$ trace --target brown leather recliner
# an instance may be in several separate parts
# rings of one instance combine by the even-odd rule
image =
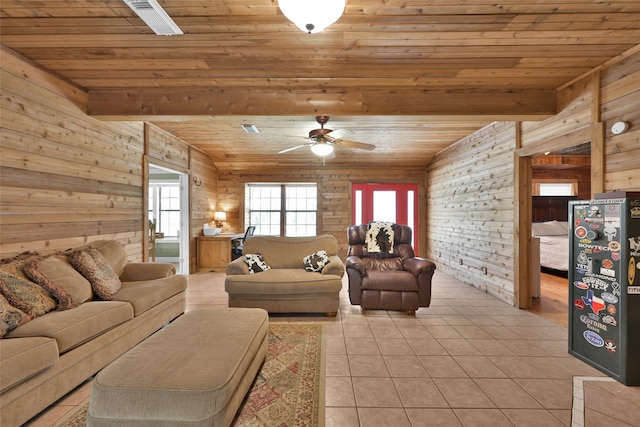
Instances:
[[[406,225],[393,224],[394,244],[393,253],[384,253],[368,252],[366,242],[367,224],[350,226],[347,231],[349,244],[346,262],[346,269],[348,276],[350,300],[352,304],[359,305],[364,309],[399,310],[413,312],[420,307],[428,307],[431,299],[431,281],[436,268],[435,264],[428,259],[416,257],[411,244],[412,229]]]

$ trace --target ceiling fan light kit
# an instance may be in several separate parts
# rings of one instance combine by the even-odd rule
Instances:
[[[347,0],[278,0],[278,4],[283,15],[293,23],[301,30],[310,34],[320,32],[338,20],[344,11]]]
[[[316,155],[319,156],[324,157],[331,154],[334,150],[333,146],[325,142],[318,142],[310,147],[311,151]]]

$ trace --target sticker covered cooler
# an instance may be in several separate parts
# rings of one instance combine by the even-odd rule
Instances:
[[[569,233],[569,352],[573,355],[626,385],[640,385],[640,192],[599,193],[593,200],[569,202],[569,221],[571,227]]]

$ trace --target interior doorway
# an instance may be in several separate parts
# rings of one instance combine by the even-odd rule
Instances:
[[[355,183],[352,186],[352,224],[365,224],[371,221],[386,221],[408,225],[412,230],[412,243],[415,253],[419,253],[417,234],[418,226],[418,184],[412,184]]]
[[[173,263],[178,273],[189,274],[189,206],[188,175],[180,172],[156,165],[149,164],[148,205],[148,219],[150,223],[155,225],[155,246],[154,251],[155,261]],[[153,261],[151,252],[149,261]]]
[[[568,271],[571,265],[568,255],[569,248],[568,233],[568,204],[570,200],[583,200],[591,198],[591,142],[586,142],[577,145],[533,156],[530,181],[532,186],[532,226],[532,238],[539,241],[539,257],[530,257],[540,261],[539,272],[539,292],[533,294],[532,311],[566,326],[568,307]]]

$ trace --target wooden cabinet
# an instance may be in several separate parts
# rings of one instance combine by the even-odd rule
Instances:
[[[197,236],[197,249],[198,271],[208,271],[212,269],[224,269],[231,260],[231,249],[232,245],[231,241],[236,238],[241,238],[245,235],[236,233],[224,233],[214,236]]]

